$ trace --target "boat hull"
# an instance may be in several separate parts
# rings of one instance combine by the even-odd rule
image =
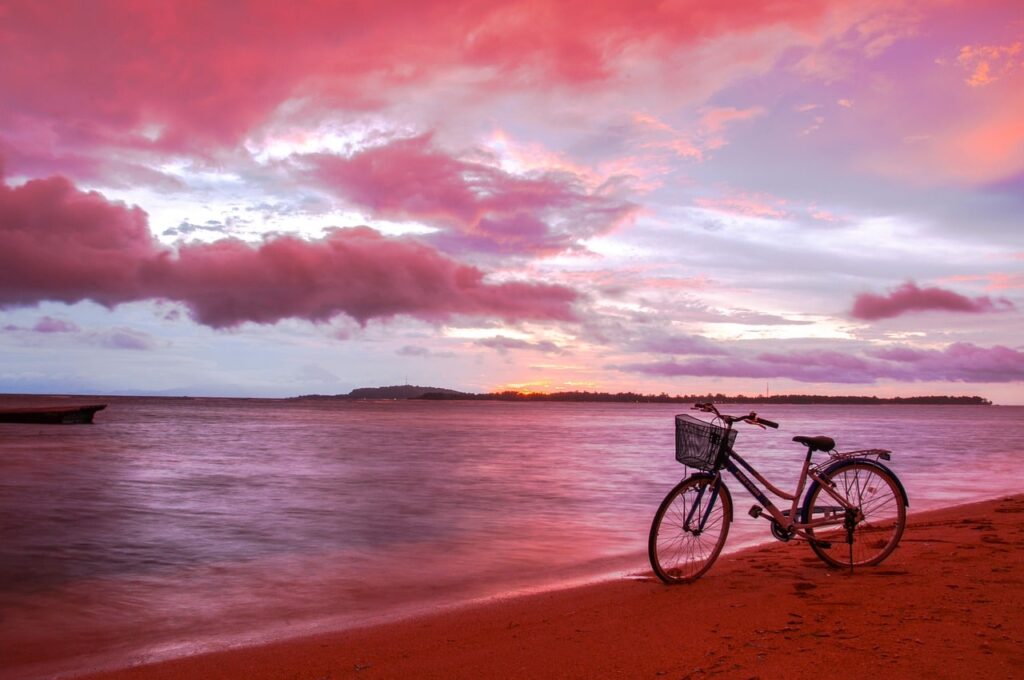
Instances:
[[[58,424],[92,424],[95,413],[107,407],[104,403],[99,405],[93,405],[58,407],[40,407],[30,408],[0,409],[0,423]]]

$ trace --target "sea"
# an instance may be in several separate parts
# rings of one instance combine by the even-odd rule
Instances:
[[[71,401],[109,403],[92,425],[0,424],[0,679],[63,676],[326,631],[363,626],[452,607],[612,578],[651,578],[645,550],[651,521],[661,499],[687,472],[674,458],[674,413],[688,412],[685,404],[267,400],[263,399],[106,398]],[[741,425],[735,448],[779,488],[794,488],[805,449],[791,441],[794,435],[829,435],[842,451],[878,447],[893,451],[889,464],[907,488],[911,512],[999,497],[1024,490],[1024,407],[891,405],[759,405],[723,405],[727,413],[757,412],[782,424],[778,431]],[[736,481],[730,483],[736,510],[726,552],[773,540],[766,521],[750,518],[745,510],[754,503]]]

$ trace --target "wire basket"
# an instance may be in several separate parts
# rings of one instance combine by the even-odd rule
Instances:
[[[720,466],[721,453],[724,449],[731,448],[735,441],[737,431],[714,425],[685,414],[675,415],[676,433],[675,440],[677,461],[687,466],[702,470],[713,470]]]

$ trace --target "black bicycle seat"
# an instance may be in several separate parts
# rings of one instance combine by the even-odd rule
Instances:
[[[832,438],[824,436],[816,436],[812,437],[800,436],[795,436],[792,440],[810,448],[811,452],[816,451],[828,452],[835,448],[835,442]]]

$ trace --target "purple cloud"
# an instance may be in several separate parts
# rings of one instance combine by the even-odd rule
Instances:
[[[953,291],[935,287],[921,288],[912,282],[907,282],[886,295],[880,295],[865,293],[858,295],[855,299],[851,314],[854,318],[869,321],[896,317],[910,312],[937,311],[972,313],[981,313],[1014,310],[1014,304],[1005,298],[999,298],[994,301],[987,296],[969,298]]]
[[[923,360],[928,357],[928,352],[923,350],[917,350],[909,347],[901,346],[895,347],[876,348],[865,350],[867,355],[881,359],[900,362],[914,362]]]
[[[1024,352],[1001,346],[985,348],[968,343],[955,343],[942,350],[912,350],[902,347],[868,351],[869,357],[831,351],[811,351],[762,354],[753,359],[741,358],[722,359],[716,358],[629,364],[611,367],[624,371],[659,377],[691,376],[700,377],[785,378],[803,382],[873,383],[881,379],[909,381],[993,382],[998,383],[1024,381]]]

